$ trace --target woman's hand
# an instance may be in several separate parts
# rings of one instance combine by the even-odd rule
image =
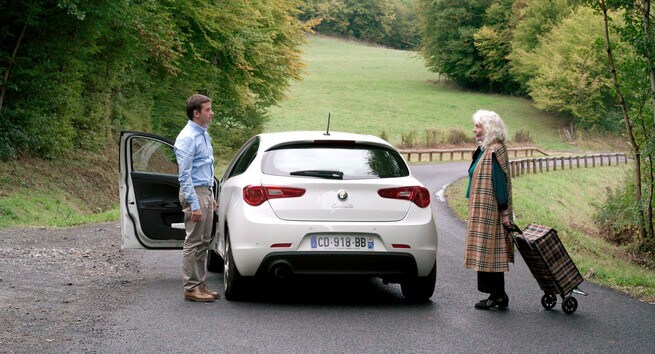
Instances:
[[[510,228],[511,226],[509,216],[509,212],[503,211],[501,211],[501,221],[503,225],[507,228]]]

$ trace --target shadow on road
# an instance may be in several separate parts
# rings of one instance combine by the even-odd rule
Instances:
[[[282,281],[266,280],[249,280],[244,284],[243,295],[239,297],[239,301],[280,304],[331,306],[335,305],[344,306],[352,305],[357,307],[368,306],[376,307],[405,305],[415,307],[432,307],[437,305],[432,301],[420,303],[412,303],[405,300],[397,284],[383,284],[381,279],[330,277],[309,278],[300,278]]]

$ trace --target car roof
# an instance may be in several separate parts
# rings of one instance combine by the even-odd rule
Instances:
[[[260,148],[267,149],[282,144],[309,142],[313,142],[317,140],[328,141],[354,141],[357,143],[365,143],[389,147],[395,149],[391,144],[380,138],[375,136],[362,134],[343,132],[330,132],[327,134],[323,131],[287,131],[283,132],[262,133],[257,135],[260,139]]]

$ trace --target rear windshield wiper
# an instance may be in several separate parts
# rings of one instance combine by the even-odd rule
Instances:
[[[343,179],[344,173],[340,171],[322,170],[303,170],[297,171],[290,172],[290,175],[299,176],[307,176],[323,178],[330,179]]]

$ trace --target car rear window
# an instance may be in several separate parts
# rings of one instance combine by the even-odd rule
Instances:
[[[320,172],[334,172],[338,179],[350,180],[355,179],[390,178],[409,176],[409,170],[406,164],[398,152],[392,149],[374,145],[331,143],[322,143],[320,144],[307,144],[287,145],[269,150],[264,154],[262,162],[262,173],[272,175],[283,176],[298,175],[302,176],[304,172],[318,173],[314,177],[321,177]]]

